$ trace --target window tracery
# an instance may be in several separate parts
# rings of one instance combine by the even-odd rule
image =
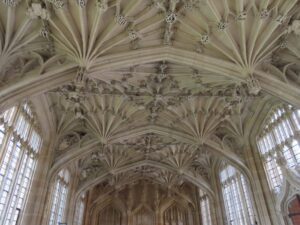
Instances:
[[[42,140],[33,114],[29,105],[25,103],[13,107],[7,110],[0,115],[0,184],[0,224],[9,225],[16,225],[21,218],[34,173],[36,164],[41,146]]]
[[[51,205],[50,216],[48,225],[55,225],[64,222],[65,216],[66,206],[69,189],[69,187],[70,175],[68,170],[64,169],[59,172],[56,179],[54,187],[54,190],[52,194]]]
[[[282,171],[282,166],[293,170],[298,168],[300,164],[300,147],[299,143],[300,139],[299,137],[300,125],[300,110],[296,110],[289,106],[280,106],[271,112],[265,123],[265,124],[260,134],[257,139],[257,143],[264,166],[267,175],[270,188],[276,193],[280,190],[283,178]]]
[[[188,218],[187,213],[180,208],[175,204],[171,205],[164,213],[163,217],[164,225],[187,225],[188,223]]]
[[[200,207],[201,212],[201,216],[202,224],[205,225],[212,225],[211,214],[210,203],[208,195],[200,189],[199,189]]]
[[[79,199],[76,205],[75,217],[74,224],[75,225],[83,225],[84,219],[84,214],[86,206],[85,203],[86,199],[86,195],[84,194],[82,194]]]
[[[251,225],[255,225],[256,223],[254,210],[248,183],[246,179],[243,174],[242,174],[231,165],[224,165],[220,173],[220,179],[225,209],[227,224],[234,225],[247,224]]]

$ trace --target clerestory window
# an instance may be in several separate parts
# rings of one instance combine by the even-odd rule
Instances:
[[[65,214],[69,189],[69,185],[70,175],[68,170],[64,169],[59,172],[56,178],[54,189],[52,193],[50,215],[49,221],[48,225],[55,225],[66,222],[65,221]]]
[[[253,205],[253,203],[250,192],[249,185],[246,179],[243,174],[242,174],[237,170],[233,167],[229,165],[224,165],[220,173],[220,179],[222,191],[227,223],[229,225],[239,225],[243,224],[254,225],[256,224],[255,215]]]
[[[78,200],[76,204],[75,218],[74,223],[76,225],[83,225],[84,219],[85,205],[86,197],[85,199],[85,194],[82,194]]]
[[[7,225],[13,225],[17,224],[23,214],[27,196],[30,188],[31,183],[42,142],[42,139],[30,106],[26,103],[15,106],[7,110],[0,115],[0,194],[0,224]]]
[[[264,166],[267,175],[270,188],[275,192],[279,191],[282,184],[283,175],[281,166],[285,166],[290,169],[294,169],[300,166],[300,147],[299,143],[300,123],[300,110],[293,109],[291,106],[283,106],[279,107],[271,111],[265,122],[262,130],[257,139],[257,143]]]
[[[208,195],[200,189],[199,191],[199,195],[200,205],[201,215],[202,225],[212,225],[211,214],[210,201]]]

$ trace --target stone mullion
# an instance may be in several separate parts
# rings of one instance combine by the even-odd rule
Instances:
[[[8,149],[8,145],[10,141],[11,136],[12,138],[13,132],[12,133],[13,128],[11,127],[7,127],[7,129],[4,136],[2,144],[0,150],[0,163],[1,161],[0,165],[2,165],[4,158]]]
[[[68,201],[70,198],[70,188],[69,184],[68,184],[64,182],[63,186],[64,190],[64,195],[62,195],[62,199],[64,202],[64,208],[61,210],[63,210],[62,217],[62,221],[60,222],[67,222],[65,223],[69,222],[67,220],[67,216],[69,211],[68,210],[69,205]]]
[[[4,135],[4,141],[3,139],[2,144],[0,149],[0,153],[3,153],[0,156],[0,160],[1,164],[0,165],[2,165],[2,162],[6,153],[8,144],[12,135],[13,135],[13,128],[16,122],[19,115],[20,107],[21,106],[17,106],[13,116],[12,117],[12,121],[10,127],[8,123],[6,125],[4,122],[5,129],[6,131]]]
[[[14,151],[17,145],[17,141],[15,140],[14,140],[10,156],[9,157],[6,171],[6,174],[4,175],[2,184],[0,186],[0,193],[2,193],[4,189],[4,184],[6,179],[8,175],[8,172],[7,172],[10,168],[11,166],[10,162],[13,156]],[[16,167],[18,167],[19,160],[18,159]],[[11,186],[13,183],[13,179],[15,178],[12,178],[12,182]]]
[[[25,152],[24,155],[28,154],[26,160],[24,164],[24,170],[23,175],[20,182],[19,186],[19,190],[17,192],[15,205],[16,205],[20,196],[20,191],[22,188],[22,184],[25,178],[25,174],[27,167],[26,167],[28,160],[29,162],[30,156],[29,154]],[[13,191],[12,189],[12,193],[11,198],[12,198],[16,189],[17,184],[16,186],[15,184]],[[21,218],[23,214],[24,210],[24,208],[22,212],[20,208],[20,213],[19,218]],[[26,200],[27,194],[26,192],[23,200],[23,201]],[[30,179],[29,182],[27,189],[31,188],[30,187]],[[18,178],[17,176],[16,181],[17,183]],[[23,161],[25,159],[22,159],[22,163]],[[23,204],[25,203],[24,201]],[[20,173],[19,175],[21,175]]]
[[[293,120],[298,120],[299,125],[300,123],[300,121],[297,115],[296,110],[286,109],[285,107],[285,109],[287,112],[287,119],[289,122],[291,126],[291,128],[294,134],[294,136],[296,136],[300,134],[300,133],[299,129],[297,132],[297,125],[295,121]],[[295,114],[295,119],[293,118],[293,114]]]
[[[57,182],[58,182],[59,187],[58,188],[58,192],[57,190],[58,195],[57,204],[58,204],[54,214],[55,216],[54,221],[54,225],[58,224],[58,222],[62,222],[63,221],[58,221],[59,212],[60,208],[61,201],[63,193],[62,190],[63,192],[63,187],[64,185],[60,177]],[[51,210],[53,205],[51,203],[51,205],[50,212]],[[62,217],[64,213],[62,211]],[[51,216],[51,211],[50,213],[50,218]]]
[[[293,162],[295,165],[296,167],[297,165],[297,159],[295,155],[293,150],[293,146],[291,141],[292,140],[288,141],[286,145],[288,149],[287,150],[290,154],[292,157]],[[287,158],[286,161],[287,163]]]
[[[238,210],[236,206],[239,204],[239,196],[240,198],[239,190],[237,184],[237,178],[235,173],[233,180],[232,178],[229,185],[229,188],[231,195],[232,200],[234,200],[233,204],[231,204],[234,208],[234,217],[237,222],[240,214],[242,220],[244,220],[244,216],[242,211],[239,211]],[[241,210],[242,210],[242,206],[240,203]]]
[[[23,161],[26,154],[26,152],[21,144],[21,140],[16,141],[15,138],[16,135],[13,130],[19,117],[22,112],[22,108],[20,104],[14,113],[16,114],[14,116],[13,114],[12,125],[9,127],[10,131],[8,137],[6,145],[6,149],[4,156],[6,155],[7,147],[9,143],[11,137],[14,136],[14,143],[12,151],[10,157],[8,161],[10,162],[12,158],[14,155],[14,150],[15,150],[17,146],[17,142],[20,141],[20,155],[18,159],[17,158],[17,163],[15,171],[15,173],[13,176],[11,186],[11,190],[8,195],[6,202],[6,204],[4,204],[6,207],[3,213],[5,215],[0,222],[2,222],[3,223],[6,219],[8,215],[8,211],[11,207],[11,205],[8,205],[8,201],[9,203],[13,197],[16,186],[17,181],[21,165],[22,166]],[[5,182],[8,173],[6,171],[6,175],[3,178],[3,182],[0,188],[0,193],[2,193],[4,189]],[[9,163],[7,165],[7,171],[9,168]],[[16,201],[17,203],[17,198]]]
[[[17,144],[15,140],[14,141],[12,148],[11,153],[9,157],[7,166],[6,171],[6,173],[4,174],[2,182],[0,185],[0,193],[3,193],[5,184],[6,184],[6,181],[8,174],[7,170],[8,171],[10,169],[11,165],[9,163],[11,160],[11,159],[13,156],[14,149],[15,149]],[[8,200],[10,199],[11,192],[8,192],[8,195],[4,204],[4,212],[3,210],[2,215],[4,215],[0,220],[0,224],[2,224],[4,223],[5,212],[7,211]],[[11,186],[12,188],[13,182],[14,174],[11,180],[11,184],[10,188]]]
[[[214,203],[211,208],[214,208],[214,218],[213,216],[212,221],[213,225],[215,223],[219,225],[224,225],[226,220],[226,213],[225,208],[223,195],[222,194],[223,192],[220,180],[219,179],[219,171],[214,168],[212,175],[212,186],[214,189],[214,193],[216,193],[215,198],[213,203]]]
[[[9,200],[6,202],[11,202],[11,200],[13,196],[13,192],[14,192],[17,181],[18,175],[19,175],[18,173],[20,170],[20,168],[26,154],[24,150],[23,151],[22,146],[20,146],[20,158],[18,159],[16,168],[14,172],[16,172],[15,173],[12,179],[11,190],[8,196],[10,196],[6,199]],[[9,205],[9,208],[7,204],[6,203],[6,208],[4,212],[4,216],[5,215],[0,222],[0,224],[4,222],[7,217],[8,211],[10,207]],[[14,150],[17,146],[17,143],[16,141],[14,148]],[[12,149],[12,151],[11,158],[14,154]],[[2,193],[4,187],[2,187],[2,189],[0,193]]]
[[[30,153],[28,149],[30,146],[27,144],[26,146],[22,146],[21,152],[22,150],[23,154],[23,157],[20,162],[20,167],[18,170],[18,172],[22,172],[20,170],[22,166],[22,162],[23,162],[25,156],[27,155],[26,162],[25,160],[24,167],[23,176],[21,179],[19,187],[19,190],[22,189],[22,184],[25,178],[25,175],[27,167],[26,165],[30,158]],[[30,175],[32,176],[27,179],[29,179],[29,183],[26,191],[28,192],[26,193],[25,193],[23,201],[25,201],[28,196],[29,188],[30,190],[32,179],[31,181],[32,177],[33,174]],[[12,193],[11,198],[12,198],[16,188],[17,184],[18,177],[17,175],[15,183],[14,188],[12,191]],[[30,137],[32,134],[34,128],[32,127],[34,126],[30,126],[28,133],[28,137]],[[18,193],[16,197],[16,201],[15,204],[17,204],[17,201],[20,195],[20,191],[18,191]],[[19,212],[21,213],[19,218],[21,218],[23,216],[23,212],[26,210],[24,208],[22,213],[22,211]],[[32,170],[32,174],[34,171],[35,166],[33,164]],[[25,202],[22,203],[25,204]],[[22,206],[25,207],[25,205]],[[23,149],[26,148],[27,148],[27,149]],[[33,163],[35,163],[34,161]],[[21,175],[20,173],[19,175]],[[29,144],[29,141],[28,142]]]
[[[47,182],[46,179],[48,177],[46,172],[46,168],[49,168],[49,156],[50,151],[48,151],[46,155],[46,150],[43,144],[40,148],[38,155],[38,160],[35,164],[35,172],[32,178],[32,184],[30,189],[30,193],[27,201],[26,210],[22,223],[27,224],[43,224],[46,218],[48,218],[49,211],[49,199],[51,201],[52,196],[48,194],[50,193],[53,182]],[[47,149],[51,149],[48,146]]]
[[[243,175],[239,174],[239,176],[237,180],[238,180],[238,188],[239,188],[242,199],[242,205],[244,213],[247,213],[247,215],[245,215],[246,222],[250,225],[251,223],[251,221],[249,213],[250,213],[247,204],[245,191],[241,181],[241,176]],[[251,200],[250,196],[248,196],[250,201],[251,201]]]

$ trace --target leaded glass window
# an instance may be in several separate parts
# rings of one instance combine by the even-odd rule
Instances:
[[[83,225],[84,219],[85,203],[85,195],[83,195],[85,194],[81,195],[77,202],[76,207],[74,223],[76,225]]]
[[[21,104],[7,110],[0,115],[0,153],[1,151],[0,160],[0,224],[7,225],[15,225],[20,219],[24,210],[24,208],[32,179],[34,173],[35,167],[42,141],[34,116],[28,104]],[[33,145],[30,143],[32,142],[36,143]]]
[[[201,190],[199,190],[199,195],[200,205],[201,215],[202,225],[212,225],[211,215],[210,202],[209,198],[207,194]]]
[[[68,171],[69,170],[64,169],[59,172],[56,178],[54,189],[52,193],[51,206],[50,212],[49,225],[57,225],[57,224],[65,222],[65,214],[69,189],[69,183],[70,175]]]
[[[284,164],[288,168],[292,170],[300,166],[300,147],[299,143],[300,123],[300,110],[293,109],[291,106],[282,106],[274,109],[270,113],[265,121],[264,126],[262,130],[257,139],[257,143],[261,156],[268,179],[269,185],[271,189],[275,192],[279,191],[282,184],[282,167]],[[282,165],[279,165],[280,161]]]
[[[250,192],[249,185],[246,179],[243,174],[242,174],[237,170],[233,167],[229,165],[224,165],[220,173],[220,179],[225,210],[226,214],[226,221],[228,225],[239,225],[243,224],[254,225],[256,224],[252,198]]]

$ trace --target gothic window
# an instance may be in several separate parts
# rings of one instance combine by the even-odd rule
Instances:
[[[26,200],[30,187],[42,141],[35,119],[28,104],[20,104],[9,109],[0,115],[0,194],[0,224],[7,225],[14,225],[18,223],[23,213]]]
[[[69,189],[69,185],[70,175],[68,170],[64,169],[59,172],[56,179],[53,192],[52,194],[50,215],[49,224],[50,225],[57,225],[57,224],[65,222],[65,212],[67,200]]]
[[[263,128],[257,139],[257,143],[268,179],[269,185],[271,189],[275,192],[279,192],[282,182],[282,170],[279,164],[286,165],[287,168],[294,169],[300,165],[300,147],[299,143],[300,121],[300,110],[296,110],[289,106],[282,106],[284,107],[279,107],[272,111],[267,118]]]
[[[222,190],[224,204],[226,215],[227,225],[236,225],[245,224],[254,225],[256,224],[254,211],[249,188],[247,181],[243,175],[233,167],[229,165],[224,165],[220,173],[220,179]]]
[[[164,213],[164,218],[163,216],[164,224],[165,225],[187,225],[188,223],[188,218],[186,212],[184,211],[175,204],[171,205]]]
[[[201,216],[202,224],[205,225],[212,225],[211,216],[210,206],[210,202],[207,194],[200,189],[199,192],[200,204]]]
[[[83,225],[84,219],[85,203],[85,194],[83,194],[83,196],[82,194],[77,202],[76,206],[75,217],[74,224],[77,225]]]

